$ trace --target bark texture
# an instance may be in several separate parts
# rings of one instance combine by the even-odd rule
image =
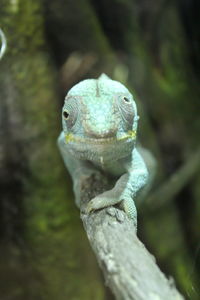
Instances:
[[[106,285],[108,285],[117,299],[122,300],[178,300],[184,299],[175,287],[173,278],[168,280],[158,267],[154,257],[148,251],[138,238],[136,232],[133,222],[128,218],[124,212],[115,207],[109,207],[87,215],[82,213],[81,216],[90,243],[95,253],[100,266],[103,271]],[[82,204],[85,205],[85,203],[101,190],[105,190],[106,182],[106,178],[92,178],[87,180],[82,191]]]

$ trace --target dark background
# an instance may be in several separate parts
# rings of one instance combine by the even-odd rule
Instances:
[[[199,40],[199,4],[197,0],[100,0],[56,0],[16,0],[12,1],[0,0],[0,25],[6,36],[8,44],[6,54],[0,62],[0,300],[56,300],[113,299],[109,291],[105,288],[102,276],[89,245],[73,200],[71,180],[64,167],[56,146],[56,140],[61,128],[61,109],[64,97],[69,88],[81,80],[87,78],[96,78],[103,72],[126,85],[134,95],[140,113],[139,135],[140,143],[152,152],[157,161],[157,174],[153,187],[146,200],[139,208],[139,237],[156,257],[158,265],[169,276],[173,276],[178,287],[187,299],[199,299],[200,273],[200,148],[199,133],[200,129]]]

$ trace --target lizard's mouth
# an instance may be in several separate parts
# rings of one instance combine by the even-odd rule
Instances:
[[[77,143],[94,144],[110,144],[117,142],[121,142],[129,140],[135,140],[136,138],[136,132],[135,130],[131,130],[119,137],[100,138],[95,138],[83,137],[75,135],[71,133],[66,134],[65,137],[65,142],[68,143],[73,142]]]

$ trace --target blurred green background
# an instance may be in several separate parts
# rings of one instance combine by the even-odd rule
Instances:
[[[139,237],[156,258],[158,264],[165,274],[174,278],[177,286],[187,299],[200,299],[200,140],[200,100],[199,69],[200,63],[199,48],[199,4],[197,0],[81,0],[77,1],[69,0],[0,0],[0,25],[6,36],[8,44],[6,54],[0,62],[0,300],[63,300],[114,299],[104,285],[104,281],[86,237],[74,201],[71,180],[64,167],[56,145],[56,140],[61,128],[61,109],[64,97],[69,88],[81,80],[87,78],[96,78],[103,72],[125,84],[132,91],[137,103],[140,115],[139,138],[142,145],[151,150],[158,163],[156,180],[146,200],[139,208]]]

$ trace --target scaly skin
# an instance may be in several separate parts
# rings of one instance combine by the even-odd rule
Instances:
[[[148,174],[146,166],[143,159],[135,147],[138,118],[136,104],[130,92],[120,83],[111,79],[103,73],[98,79],[90,79],[82,81],[73,87],[67,94],[63,108],[62,117],[63,130],[58,139],[59,148],[65,164],[71,175],[73,180],[76,204],[79,208],[81,198],[80,191],[83,180],[94,174],[98,174],[98,170],[102,170],[117,178],[115,186],[110,190],[103,193],[97,196],[90,201],[85,209],[86,213],[99,209],[117,204],[122,208],[133,221],[137,225],[137,212],[135,207],[134,200],[138,192],[147,183]]]

